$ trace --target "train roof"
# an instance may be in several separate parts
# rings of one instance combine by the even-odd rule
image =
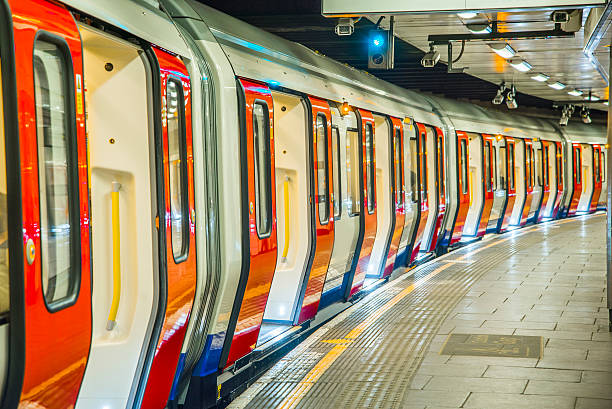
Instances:
[[[565,138],[570,142],[574,142],[596,144],[601,144],[603,145],[607,143],[607,131],[605,127],[601,125],[592,124],[586,125],[576,122],[570,122],[567,126],[562,128],[562,132]]]

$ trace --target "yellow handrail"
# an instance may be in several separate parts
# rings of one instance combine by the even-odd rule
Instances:
[[[286,262],[289,249],[290,230],[289,223],[289,177],[286,175],[284,183],[284,214],[285,218],[284,223],[284,246],[282,256],[282,262]]]
[[[117,314],[120,300],[121,286],[120,255],[120,235],[119,212],[119,189],[122,187],[120,183],[113,181],[112,184],[111,198],[112,208],[112,254],[113,258],[112,262],[113,272],[113,295],[106,328],[109,332],[115,327]]]

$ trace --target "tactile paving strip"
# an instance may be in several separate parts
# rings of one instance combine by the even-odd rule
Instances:
[[[469,291],[471,286],[492,268],[514,254],[541,244],[543,240],[554,244],[555,237],[573,226],[571,219],[519,230],[462,248],[417,269],[412,276],[393,281],[368,296],[326,324],[273,367],[229,407],[236,408],[380,408],[401,408],[405,393],[430,344],[442,323],[457,304]],[[351,336],[357,327],[364,327],[357,337]]]

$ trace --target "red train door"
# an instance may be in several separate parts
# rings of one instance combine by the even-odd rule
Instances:
[[[525,159],[524,167],[525,165],[526,189],[526,195],[520,222],[521,226],[525,225],[528,219],[529,214],[533,198],[533,191],[535,184],[535,160],[532,140],[524,139]]]
[[[500,232],[506,231],[509,225],[515,203],[516,195],[516,171],[515,167],[516,153],[515,148],[516,141],[510,137],[504,137],[506,144],[506,167],[507,173],[506,177],[507,195],[507,201]]]
[[[159,220],[165,236],[165,267],[166,273],[165,294],[160,295],[163,318],[160,335],[154,341],[156,345],[142,400],[142,408],[156,408],[163,409],[166,405],[177,366],[195,293],[196,279],[196,259],[193,176],[193,161],[190,82],[186,66],[179,57],[157,48],[153,48],[159,67],[160,82],[161,134],[162,140],[157,142],[162,149],[161,155],[163,176],[164,206],[165,216]]]
[[[494,171],[495,164],[494,157],[494,145],[495,137],[487,134],[482,134],[483,138],[483,155],[484,161],[483,165],[484,181],[484,203],[479,225],[476,236],[481,237],[485,235],[494,199],[494,182],[495,178]]]
[[[392,147],[393,151],[392,162],[393,160],[393,170],[392,174],[393,185],[395,216],[395,225],[390,244],[383,275],[384,278],[392,273],[399,246],[400,241],[403,231],[405,220],[405,212],[404,207],[405,193],[403,152],[404,152],[403,141],[403,128],[402,121],[398,118],[390,117],[392,123],[393,129]]]
[[[576,214],[583,188],[582,173],[582,145],[578,143],[574,143],[572,146],[572,164],[573,186],[573,191],[571,199],[570,206],[568,212],[568,216],[572,216]]]
[[[376,188],[375,171],[376,167],[375,158],[374,133],[374,119],[371,112],[361,109],[357,109],[358,119],[361,123],[360,129],[362,142],[363,160],[363,198],[362,202],[363,226],[363,236],[362,243],[351,287],[350,295],[354,294],[360,290],[364,282],[370,257],[375,240],[377,226],[376,203]]]
[[[600,145],[593,145],[593,183],[594,187],[593,189],[593,193],[590,204],[590,212],[593,212],[597,210],[598,203],[602,188],[602,179],[601,175],[602,167],[601,154],[602,150]]]
[[[241,145],[243,165],[243,186],[248,189],[243,209],[248,237],[243,240],[243,267],[238,292],[227,333],[220,363],[221,367],[230,365],[252,351],[257,341],[276,265],[277,251],[276,224],[276,210],[274,164],[273,113],[273,102],[270,90],[267,85],[243,79],[239,81],[244,98],[243,104]]]
[[[455,244],[461,240],[463,229],[470,205],[469,179],[469,137],[464,131],[456,131],[457,139],[457,154],[458,172],[457,176],[458,180],[458,189],[459,201],[456,219],[452,235],[450,245]]]
[[[550,171],[550,161],[551,151],[554,147],[553,142],[541,140],[542,148],[542,161],[541,165],[542,183],[542,196],[540,208],[537,219],[537,222],[539,222],[543,219],[547,209],[549,200],[551,200]],[[553,190],[553,199],[556,192]]]
[[[436,178],[435,185],[437,189],[438,203],[438,211],[433,232],[433,236],[428,251],[431,252],[436,250],[442,227],[442,220],[443,220],[446,208],[446,176],[445,171],[446,167],[445,158],[445,140],[443,132],[440,128],[436,127],[435,132],[436,143],[434,144],[435,148],[436,162]]]
[[[330,186],[333,186],[331,165],[333,161],[331,143],[331,112],[328,101],[310,96],[309,97],[312,108],[312,124],[314,177],[315,205],[314,215],[315,219],[316,233],[315,252],[310,270],[310,274],[304,292],[304,296],[298,318],[297,324],[313,318],[317,312],[333,248],[334,238],[334,224],[332,203],[330,199]]]
[[[420,219],[418,224],[411,257],[411,263],[415,260],[420,250],[427,221],[429,212],[427,169],[427,130],[423,124],[415,122],[418,132],[417,145],[418,153],[417,157],[418,163],[418,175],[420,187]]]
[[[563,195],[564,185],[563,152],[562,146],[562,142],[555,142],[553,146],[555,150],[555,163],[554,170],[556,177],[556,185],[557,193],[551,215],[552,219],[557,217]]]
[[[78,29],[71,13],[55,2],[40,0],[11,0],[10,4],[13,18],[15,54],[20,155],[21,174],[23,261],[24,315],[11,323],[11,329],[23,328],[23,355],[22,370],[9,373],[9,384],[22,386],[7,391],[8,407],[26,407],[52,409],[74,408],[88,358],[92,333],[87,162],[83,91],[82,47]]]

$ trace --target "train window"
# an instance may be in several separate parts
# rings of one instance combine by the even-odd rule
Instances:
[[[491,162],[492,172],[491,179],[492,177],[493,190],[495,191],[499,189],[498,185],[497,176],[498,171],[497,170],[497,153],[496,148],[492,145],[494,144],[490,143],[491,155],[492,155]]]
[[[514,144],[512,143],[513,144],[508,144],[508,173],[509,185],[509,189],[514,190],[515,188],[515,159]]]
[[[397,205],[402,205],[404,201],[403,176],[402,156],[401,141],[401,133],[399,129],[396,129],[393,144],[394,142],[394,150],[395,188],[395,199]]]
[[[38,168],[40,196],[39,202],[40,217],[42,288],[45,299],[50,308],[63,308],[75,298],[78,291],[79,269],[79,258],[78,231],[79,223],[75,126],[75,118],[69,113],[73,112],[72,67],[67,46],[37,39],[34,48],[34,79],[37,141],[39,164]]]
[[[272,227],[271,190],[271,176],[270,137],[269,112],[267,104],[263,101],[256,100],[253,106],[253,130],[254,156],[256,220],[256,226],[259,237],[267,237],[271,232]]]
[[[184,110],[185,102],[181,82],[171,77],[166,84],[166,104],[168,151],[169,181],[170,207],[171,241],[174,260],[178,262],[185,259],[188,251],[189,230],[188,221],[189,210],[187,176],[187,161]]]
[[[418,188],[417,165],[418,167],[417,154],[417,138],[410,138],[409,141],[410,168],[410,186],[411,190],[410,194],[413,202],[417,202],[418,196],[417,197]]]
[[[348,196],[347,200],[349,216],[357,216],[360,212],[360,183],[359,164],[360,158],[359,151],[361,147],[361,143],[359,141],[359,136],[357,130],[351,129],[353,130],[347,130],[347,144],[346,148],[347,152],[347,165]]]
[[[555,164],[555,172],[558,179],[558,181],[557,182],[559,186],[563,186],[563,179],[564,175],[562,163],[562,154],[558,146],[556,148],[556,152],[557,152],[555,156],[556,159]]]
[[[5,162],[6,163],[4,142],[5,138],[4,129],[3,102],[3,98],[1,82],[1,75],[0,78],[0,167],[0,322],[2,316],[9,312],[10,305],[9,300],[9,277],[7,236],[8,232],[7,213],[7,188]]]
[[[373,214],[375,207],[375,172],[374,151],[373,130],[371,124],[367,123],[365,127],[366,155],[366,172],[367,184],[366,188],[367,194],[367,201],[368,213]]]
[[[317,198],[319,218],[320,223],[323,224],[327,223],[329,219],[329,206],[328,173],[328,146],[327,123],[326,117],[322,114],[318,114],[316,120],[316,138],[317,160],[316,166],[317,182]]]
[[[505,145],[499,148],[499,173],[498,171],[499,181],[498,188],[504,190],[507,188],[506,183],[507,173],[508,175],[507,168],[507,154]]]
[[[333,195],[334,217],[338,221],[341,216],[342,207],[341,186],[341,169],[340,165],[341,161],[340,154],[340,135],[337,127],[332,127],[332,168]]]
[[[606,157],[605,152],[602,151],[601,154],[601,181],[604,182],[606,181],[606,175],[607,169],[605,159]]]
[[[533,167],[534,169],[534,175],[537,175],[536,180],[538,186],[542,186],[542,169],[541,169],[543,161],[542,156],[542,149],[536,149],[535,152],[535,158]],[[540,166],[536,166],[536,164],[538,165]]]
[[[549,182],[549,157],[548,159],[549,151],[549,146],[546,146],[543,151],[542,159],[542,163],[543,175],[544,186],[548,186]]]
[[[428,186],[427,163],[426,135],[426,134],[422,132],[420,143],[421,143],[420,150],[420,161],[421,181],[421,185],[422,195],[421,200],[427,200]]]
[[[581,153],[580,148],[575,147],[574,153],[575,151],[574,160],[574,169],[575,183],[577,184],[581,184]]]
[[[527,171],[526,180],[529,188],[533,186],[532,180],[532,175],[531,173],[532,169],[531,165],[532,161],[532,153],[531,146],[527,146],[526,149],[526,173]]]
[[[530,147],[530,160],[529,164],[530,168],[531,184],[532,187],[534,187],[536,183],[535,160],[535,152],[533,148],[534,147]]]
[[[467,143],[465,139],[461,139],[460,142],[461,169],[461,179],[462,193],[467,195],[468,191],[468,180],[467,182],[468,174],[468,166],[467,147]]]
[[[486,191],[489,192],[491,191],[491,167],[490,154],[491,156],[490,142],[485,140],[484,151],[484,174]]]
[[[444,169],[445,165],[444,156],[444,139],[442,136],[438,136],[437,157],[439,176],[439,194],[442,199],[445,195],[445,173]]]
[[[601,178],[600,169],[600,156],[598,148],[593,150],[594,154],[594,171],[596,182],[599,183]]]

